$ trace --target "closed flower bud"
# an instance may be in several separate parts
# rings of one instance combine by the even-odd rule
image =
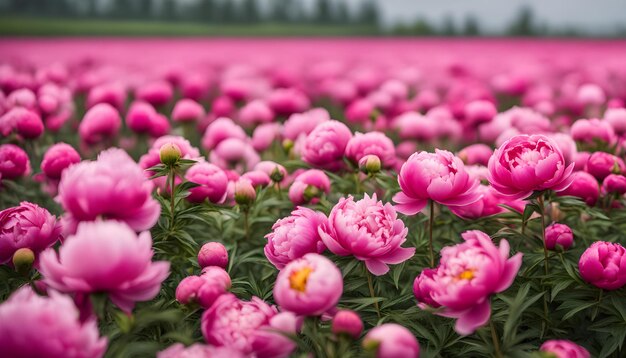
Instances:
[[[290,139],[284,139],[282,143],[283,148],[285,151],[285,152],[289,153],[294,146],[294,141]]]
[[[567,250],[572,246],[573,240],[573,234],[571,229],[567,225],[555,223],[549,226],[545,230],[545,244],[546,248],[550,250],[554,250],[558,247],[562,248],[562,250]]]
[[[13,256],[12,261],[16,271],[22,274],[27,274],[30,270],[35,259],[34,253],[31,249],[27,248],[21,248],[16,251]]]
[[[337,335],[342,334],[346,334],[350,336],[355,339],[358,339],[361,334],[363,330],[363,323],[361,319],[357,313],[353,311],[349,310],[339,310],[335,315],[332,321],[332,332]]]
[[[161,146],[159,154],[161,163],[170,166],[174,164],[181,158],[182,154],[181,150],[176,144],[172,143],[167,143]]]
[[[250,181],[245,179],[239,179],[235,184],[235,202],[239,205],[244,206],[252,204],[256,198],[256,192]]]
[[[198,264],[203,268],[209,266],[217,266],[222,268],[226,268],[228,264],[228,254],[226,248],[221,243],[215,242],[208,242],[202,246],[198,255]]]
[[[285,176],[284,173],[279,169],[281,168],[276,167],[271,173],[270,177],[274,183],[279,183],[283,180]]]
[[[381,168],[381,162],[379,157],[375,155],[365,155],[359,162],[359,167],[361,171],[367,174],[374,174],[380,172]]]

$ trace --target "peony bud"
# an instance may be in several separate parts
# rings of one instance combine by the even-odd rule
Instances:
[[[197,276],[189,276],[181,280],[176,289],[175,296],[177,301],[182,304],[187,304],[198,301],[197,300],[198,291],[205,282],[201,277]]]
[[[281,183],[285,176],[283,172],[281,171],[279,167],[277,167],[271,172],[270,177],[274,183]]]
[[[250,205],[255,201],[256,197],[256,192],[253,186],[249,180],[243,179],[239,179],[235,184],[235,202],[242,206]]]
[[[626,177],[622,175],[610,174],[603,180],[602,187],[602,191],[607,194],[614,193],[620,195],[626,194]]]
[[[339,310],[335,315],[332,321],[332,332],[337,335],[346,334],[350,336],[354,339],[358,339],[361,334],[363,330],[363,323],[359,316],[356,312],[349,310]]]
[[[565,251],[569,249],[572,245],[573,241],[573,234],[571,229],[567,225],[555,223],[545,228],[545,244],[546,248],[550,250],[554,250],[558,247]]]
[[[181,157],[182,153],[180,149],[176,144],[172,143],[167,143],[161,146],[159,154],[161,163],[170,166],[174,165]]]
[[[223,244],[216,242],[208,242],[202,246],[198,254],[198,261],[199,265],[203,268],[209,266],[217,266],[222,268],[226,268],[228,264],[228,254],[226,249]]]
[[[22,248],[15,251],[13,256],[12,261],[16,271],[21,274],[27,274],[30,270],[35,259],[34,253],[31,249],[27,248]]]
[[[283,148],[285,152],[289,153],[294,146],[294,144],[293,140],[289,139],[285,139],[282,143]]]
[[[310,202],[313,198],[317,198],[320,194],[320,190],[316,187],[311,185],[308,185],[304,191],[304,196],[303,194],[304,199],[306,202]]]
[[[367,174],[374,174],[380,172],[381,168],[381,162],[379,157],[375,155],[365,155],[359,162],[359,167],[361,171]]]

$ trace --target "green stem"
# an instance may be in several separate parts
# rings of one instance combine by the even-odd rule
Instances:
[[[433,238],[434,216],[434,209],[435,203],[431,199],[430,204],[429,225],[429,251],[430,263],[430,267],[434,267],[435,265],[435,261],[433,245]]]
[[[592,321],[594,321],[598,313],[599,308],[603,297],[603,289],[600,289],[599,292],[597,303],[594,309],[592,316]]]
[[[170,187],[170,205],[171,217],[170,228],[173,228],[174,224],[175,210],[175,199],[176,201],[175,194],[175,171],[174,166],[170,167],[169,179]]]
[[[503,356],[502,352],[501,351],[499,340],[497,333],[497,332],[493,323],[493,320],[490,320],[490,326],[492,341],[494,346],[495,356],[497,358],[502,358]]]
[[[545,216],[545,205],[543,196],[539,196],[538,201],[539,207],[541,212],[540,213],[541,217],[542,229],[541,233],[543,250],[544,252],[544,272],[546,276],[548,275],[549,271],[549,263],[548,250],[546,246],[545,239],[545,231],[546,227]]]
[[[375,295],[374,289],[372,275],[366,267],[366,272],[370,294],[370,295],[373,299],[376,298],[376,293]],[[378,302],[376,302],[378,301],[374,302],[375,308],[377,312],[378,319],[382,318],[381,317],[380,308]]]
[[[249,241],[250,236],[249,223],[249,212],[247,208],[244,211],[244,219],[245,237],[246,241]]]

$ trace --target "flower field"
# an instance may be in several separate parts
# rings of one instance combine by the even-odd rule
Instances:
[[[252,39],[106,39],[0,39],[0,357],[383,357],[542,357],[573,358],[626,356],[626,127],[626,41],[547,40]]]

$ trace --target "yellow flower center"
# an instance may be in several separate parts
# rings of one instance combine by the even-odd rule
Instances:
[[[468,269],[470,270],[465,270],[458,275],[457,278],[460,280],[470,280],[474,278],[474,270]]]
[[[312,268],[308,267],[304,267],[299,270],[292,272],[289,278],[290,284],[291,289],[301,292],[304,292],[306,288],[306,284],[309,276],[313,270]]]

